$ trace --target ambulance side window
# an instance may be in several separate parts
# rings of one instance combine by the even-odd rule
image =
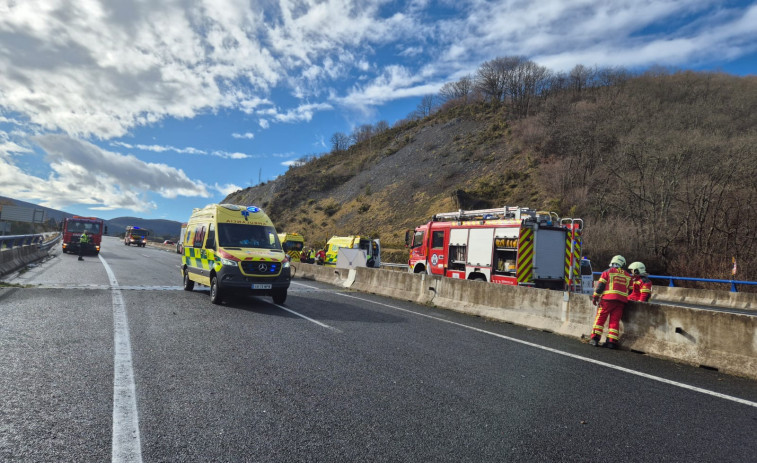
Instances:
[[[444,245],[444,231],[434,231],[432,235],[432,248],[435,249],[442,249]]]
[[[194,237],[194,244],[193,246],[197,248],[202,248],[203,240],[204,242],[205,232],[205,227],[203,226],[197,226],[195,230]]]
[[[206,243],[206,248],[209,249],[214,249],[216,248],[215,239],[215,232],[214,225],[210,223],[208,231],[208,235]]]

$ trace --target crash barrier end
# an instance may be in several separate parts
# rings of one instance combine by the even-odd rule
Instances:
[[[300,263],[297,277],[328,283],[361,291],[424,304],[432,304],[437,307],[552,332],[580,339],[588,336],[596,314],[590,295],[487,283],[483,282],[365,268],[345,270]],[[748,315],[727,313],[651,303],[630,302],[625,309],[621,325],[621,347],[653,356],[716,369],[725,373],[757,379],[757,318]]]

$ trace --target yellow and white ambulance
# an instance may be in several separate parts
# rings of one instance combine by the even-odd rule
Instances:
[[[233,291],[245,291],[255,295],[271,295],[275,304],[284,304],[291,278],[289,257],[283,251],[274,226],[268,216],[259,207],[228,204],[211,204],[202,209],[196,208],[189,219],[184,239],[181,271],[184,290],[191,291],[196,283],[210,287],[211,303],[220,304],[224,296]]]

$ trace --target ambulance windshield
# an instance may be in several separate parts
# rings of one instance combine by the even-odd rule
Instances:
[[[270,226],[239,224],[228,224],[222,223],[218,225],[218,243],[220,247],[244,247],[282,250],[274,227]]]

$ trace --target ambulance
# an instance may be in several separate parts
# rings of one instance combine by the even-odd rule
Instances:
[[[273,223],[259,207],[230,204],[212,204],[202,208],[195,208],[189,220],[184,238],[181,270],[184,290],[192,291],[195,283],[210,287],[211,302],[219,305],[230,292],[244,292],[254,295],[271,295],[275,304],[284,304],[291,279],[289,257],[284,253]]]
[[[327,241],[325,255],[325,260],[324,265],[333,267],[338,266],[337,258],[340,248],[354,249],[361,250],[365,258],[367,267],[380,268],[381,261],[380,254],[380,239],[371,239],[357,235],[351,235],[349,236],[333,236]]]
[[[284,250],[293,262],[299,262],[300,260],[301,254],[304,248],[304,238],[301,234],[295,233],[279,233],[278,236]]]

